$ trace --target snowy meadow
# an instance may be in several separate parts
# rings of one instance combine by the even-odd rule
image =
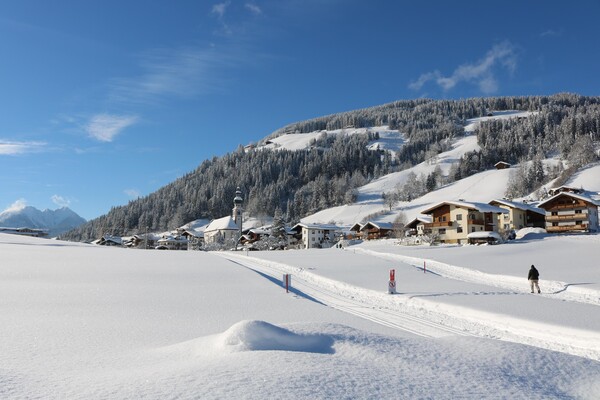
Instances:
[[[497,246],[404,247],[391,240],[339,249],[268,252],[166,252],[119,249],[0,234],[0,398],[88,399],[93,398],[367,398],[600,399],[600,271],[597,264],[600,235],[537,237]],[[542,295],[530,294],[525,276],[530,263],[540,267]],[[398,294],[387,295],[388,271],[395,268]],[[289,294],[281,285],[284,272],[293,275]]]

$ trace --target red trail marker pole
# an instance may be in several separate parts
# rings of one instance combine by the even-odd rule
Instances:
[[[391,269],[390,272],[388,286],[388,293],[391,294],[395,294],[396,292],[395,272],[395,269]]]

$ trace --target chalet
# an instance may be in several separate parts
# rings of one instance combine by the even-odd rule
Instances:
[[[567,191],[558,191],[555,195],[537,205],[545,210],[546,230],[549,233],[574,232],[597,232],[599,228],[598,213],[599,201],[585,195]]]
[[[350,227],[349,231],[349,235],[348,239],[360,239],[362,238],[362,234],[361,230],[363,226],[364,225],[360,223],[356,223]]]
[[[332,247],[335,243],[337,234],[341,232],[341,228],[337,226],[329,224],[310,224],[298,223],[291,229],[295,232],[301,234],[303,248],[307,249],[314,248],[327,248]]]
[[[204,230],[198,229],[193,229],[190,228],[178,230],[179,234],[183,237],[188,240],[188,250],[199,250],[203,246],[204,242]]]
[[[545,212],[544,210],[525,203],[506,200],[491,200],[488,204],[508,210],[508,213],[502,214],[498,214],[498,219],[497,224],[499,228],[507,231],[510,230],[516,230],[528,227],[534,227],[545,228]]]
[[[176,235],[165,235],[157,241],[157,245],[155,248],[159,250],[188,250],[188,239],[182,236]]]
[[[123,246],[123,241],[121,237],[117,236],[107,235],[103,235],[101,238],[93,242],[94,244],[106,246]]]
[[[512,165],[508,163],[503,161],[500,161],[495,164],[494,165],[495,168],[499,170],[504,169],[510,168],[511,166]]]
[[[386,238],[390,236],[394,229],[393,223],[389,222],[377,222],[369,221],[362,226],[360,230],[362,234],[362,238],[366,240],[371,240],[375,239]]]
[[[439,235],[440,242],[445,243],[467,243],[467,234],[479,231],[498,231],[497,221],[498,221],[497,215],[508,213],[506,209],[490,205],[485,203],[458,201],[446,201],[437,204],[425,210],[421,211],[421,214],[430,215],[433,221],[424,225],[424,229],[431,229],[432,233]]]
[[[405,225],[405,229],[408,236],[422,236],[431,233],[431,228],[425,228],[425,225],[430,224],[432,220],[431,216],[427,215],[428,216],[419,215],[414,219],[409,222]]]

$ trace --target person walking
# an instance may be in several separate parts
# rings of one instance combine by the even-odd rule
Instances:
[[[528,279],[530,283],[531,293],[534,293],[534,285],[537,290],[537,293],[541,293],[538,283],[539,279],[539,273],[537,269],[532,264],[528,274]]]

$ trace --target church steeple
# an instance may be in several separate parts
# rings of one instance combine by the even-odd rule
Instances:
[[[238,226],[240,230],[240,234],[241,236],[242,224],[243,200],[241,191],[239,187],[237,187],[236,191],[236,195],[233,201],[234,203],[234,207],[232,211],[232,217],[237,226]]]

